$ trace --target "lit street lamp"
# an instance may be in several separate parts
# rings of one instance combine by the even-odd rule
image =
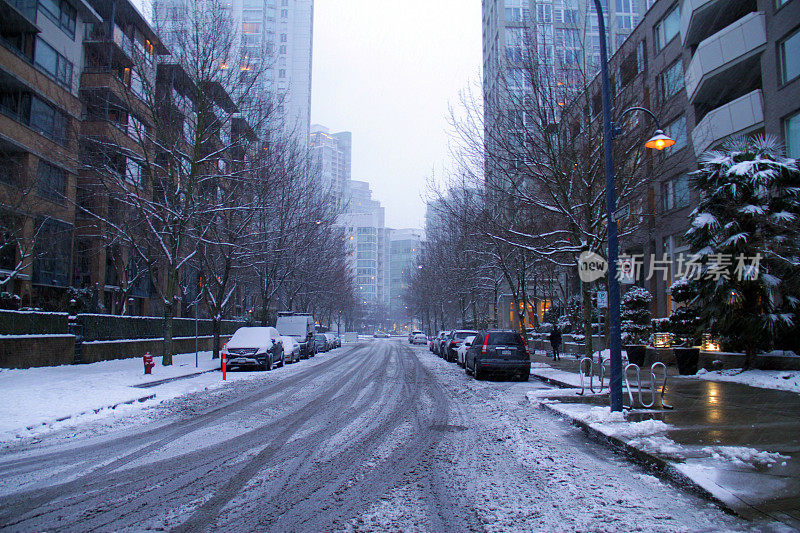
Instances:
[[[621,334],[620,315],[620,289],[617,277],[618,245],[617,225],[614,216],[616,209],[616,201],[613,156],[613,139],[619,132],[611,121],[611,95],[608,68],[607,35],[601,0],[594,0],[598,20],[600,39],[600,58],[602,93],[604,144],[606,184],[606,192],[608,235],[608,259],[610,367],[610,403],[611,411],[623,411],[622,383]],[[655,120],[658,129],[653,137],[645,143],[646,147],[661,150],[675,144],[674,140],[665,135],[661,129],[655,116],[651,111],[644,108],[635,107],[625,110],[620,116],[633,111],[644,111]]]

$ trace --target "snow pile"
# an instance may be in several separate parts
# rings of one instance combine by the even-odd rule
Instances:
[[[625,412],[612,412],[609,407],[593,407],[585,412],[580,414],[579,419],[589,424],[596,423],[602,423],[625,422]]]
[[[786,461],[791,458],[776,452],[759,451],[753,448],[734,446],[703,447],[702,452],[708,454],[715,459],[726,460],[738,465],[766,466],[770,467],[780,461],[782,465],[786,465]]]
[[[695,375],[700,379],[712,381],[725,381],[743,384],[755,387],[800,393],[800,371],[751,370],[743,371],[740,369],[734,369],[715,371],[708,371],[702,369]]]
[[[618,437],[634,437],[655,435],[669,430],[672,427],[662,421],[649,419],[638,422],[630,422],[623,424],[616,425],[610,432],[607,432],[608,435]]]
[[[540,405],[547,404],[560,403],[556,400],[549,398],[536,395],[534,390],[526,392],[526,396],[531,405],[535,407],[539,407]]]
[[[664,436],[648,436],[629,440],[627,444],[643,451],[647,453],[665,455],[674,458],[679,458],[683,456],[683,448],[674,441]]]

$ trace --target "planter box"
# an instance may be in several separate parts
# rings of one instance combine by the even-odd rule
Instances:
[[[673,351],[675,355],[676,363],[679,374],[684,375],[692,375],[696,374],[698,370],[699,356],[700,352],[699,348],[674,348]]]

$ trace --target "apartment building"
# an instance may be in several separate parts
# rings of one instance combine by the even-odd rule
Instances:
[[[234,0],[223,3],[237,32],[234,41],[235,52],[230,55],[243,63],[240,67],[258,74],[260,91],[272,95],[276,104],[276,124],[293,134],[301,146],[306,147],[309,143],[313,37],[313,0]],[[154,19],[158,28],[162,30],[164,41],[170,49],[180,45],[181,38],[180,34],[188,10],[197,7],[195,0],[155,0],[153,4]]]
[[[311,167],[318,179],[320,190],[330,192],[338,203],[344,205],[345,199],[345,192],[351,179],[352,139],[352,133],[345,131],[332,134],[329,129],[319,124],[313,124],[311,128],[309,147],[311,154]]]
[[[411,276],[417,268],[417,257],[421,250],[422,236],[422,231],[418,229],[408,228],[406,229],[395,229],[387,230],[388,234],[388,288],[389,308],[390,316],[394,318],[406,317],[405,306],[402,297],[408,286]]]
[[[796,0],[739,0],[735,1],[657,0],[650,7],[632,34],[610,61],[612,74],[632,64],[630,55],[645,52],[638,63],[642,68],[629,80],[633,90],[641,95],[641,105],[655,111],[667,135],[676,140],[676,145],[655,155],[647,167],[652,179],[642,199],[644,207],[641,230],[620,242],[623,253],[644,255],[644,278],[649,274],[651,257],[659,261],[652,265],[657,275],[641,282],[654,296],[653,311],[657,317],[669,315],[672,305],[667,289],[680,272],[680,256],[689,250],[682,236],[689,227],[689,216],[697,203],[697,193],[691,189],[689,173],[697,169],[697,158],[705,151],[719,146],[731,136],[765,134],[780,139],[790,157],[798,157],[800,144],[800,2]],[[639,120],[642,127],[654,127],[643,115]]]
[[[0,252],[0,278],[14,277],[2,289],[20,297],[18,304],[25,307],[56,299],[71,282],[76,188],[80,166],[77,155],[83,106],[80,97],[80,76],[85,60],[83,41],[86,30],[101,21],[101,16],[90,3],[81,1],[49,0],[1,0],[0,5],[0,141],[0,200],[2,208],[4,238]]]

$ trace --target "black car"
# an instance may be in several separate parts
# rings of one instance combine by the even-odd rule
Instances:
[[[466,354],[465,363],[465,370],[467,374],[472,374],[477,379],[481,379],[489,373],[498,373],[517,374],[522,381],[528,381],[531,363],[523,337],[518,333],[512,330],[490,330],[479,332]]]
[[[454,330],[445,338],[442,358],[449,362],[457,362],[457,350],[461,343],[468,337],[477,335],[479,332],[472,330]]]

